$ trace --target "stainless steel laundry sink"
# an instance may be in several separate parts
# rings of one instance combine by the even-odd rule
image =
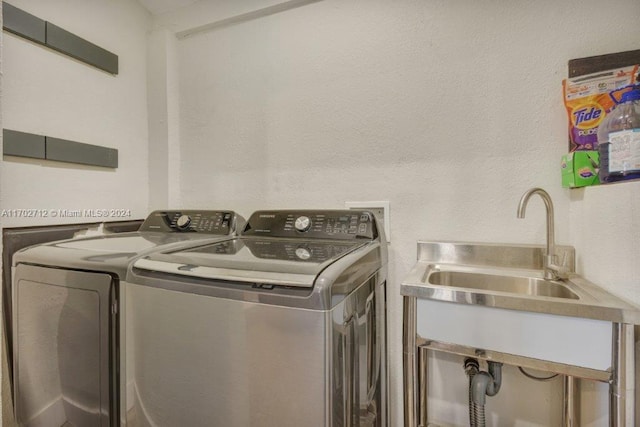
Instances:
[[[402,282],[400,291],[403,298],[403,341],[406,425],[427,425],[429,420],[426,409],[429,405],[423,379],[429,378],[427,356],[430,351],[453,353],[457,355],[559,373],[566,376],[567,385],[580,378],[608,383],[611,397],[610,402],[611,425],[633,425],[635,392],[632,386],[635,366],[636,325],[640,325],[640,309],[608,292],[575,273],[575,251],[571,246],[554,245],[553,257],[548,256],[550,246],[488,243],[419,241],[417,262]],[[566,404],[567,419],[579,412],[579,405]],[[566,386],[565,402],[574,402],[575,388]]]
[[[401,295],[462,304],[474,305],[609,321],[636,324],[640,324],[640,309],[607,292],[574,272],[575,250],[569,246],[556,245],[556,252],[568,268],[567,278],[557,280],[545,279],[544,260],[546,255],[544,246],[511,244],[452,242],[423,242],[418,242],[418,261],[401,285]]]
[[[502,292],[535,297],[547,297],[571,299],[579,299],[578,295],[572,291],[560,281],[552,281],[534,277],[501,275],[449,270],[442,270],[437,266],[430,270],[427,280],[429,284],[443,286],[472,289],[480,291],[485,291]]]

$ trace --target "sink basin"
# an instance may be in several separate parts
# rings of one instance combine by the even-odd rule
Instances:
[[[511,293],[539,297],[549,297],[571,299],[577,300],[579,297],[562,283],[554,281],[550,281],[538,278],[528,277],[505,276],[499,275],[474,273],[458,271],[446,271],[432,270],[429,274],[427,279],[428,283],[435,285],[478,290],[483,291],[490,291]]]

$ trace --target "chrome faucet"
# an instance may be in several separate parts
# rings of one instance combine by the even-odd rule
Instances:
[[[564,265],[558,265],[555,246],[554,227],[554,213],[553,204],[551,198],[547,192],[540,188],[531,188],[525,192],[519,202],[517,214],[517,218],[524,218],[527,204],[531,196],[535,194],[539,195],[542,199],[546,208],[546,255],[543,261],[544,278],[549,280],[566,279],[568,276],[568,268]]]

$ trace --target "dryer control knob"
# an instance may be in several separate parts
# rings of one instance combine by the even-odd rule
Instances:
[[[181,230],[186,230],[189,226],[191,223],[191,217],[188,215],[182,215],[177,219],[176,224],[177,228]]]
[[[305,232],[309,230],[311,226],[311,221],[309,217],[305,216],[299,216],[295,221],[295,229],[301,232]]]

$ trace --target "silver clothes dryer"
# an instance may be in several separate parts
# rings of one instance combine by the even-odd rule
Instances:
[[[75,426],[117,426],[121,424],[120,403],[126,396],[124,361],[126,353],[124,295],[120,290],[129,264],[138,257],[163,248],[178,248],[198,241],[207,242],[230,238],[245,221],[232,211],[183,210],[179,211],[156,211],[150,214],[138,231],[60,241],[35,246],[21,250],[14,255],[12,288],[13,302],[12,324],[13,330],[13,370],[16,419],[20,425],[44,427]]]
[[[287,210],[283,211],[258,211],[251,216],[241,236],[227,241],[177,250],[164,250],[135,260],[127,277],[127,304],[132,306],[132,317],[127,323],[130,356],[128,360],[134,399],[129,426],[250,427],[286,427],[387,426],[386,305],[387,248],[385,239],[372,214],[365,211]]]

